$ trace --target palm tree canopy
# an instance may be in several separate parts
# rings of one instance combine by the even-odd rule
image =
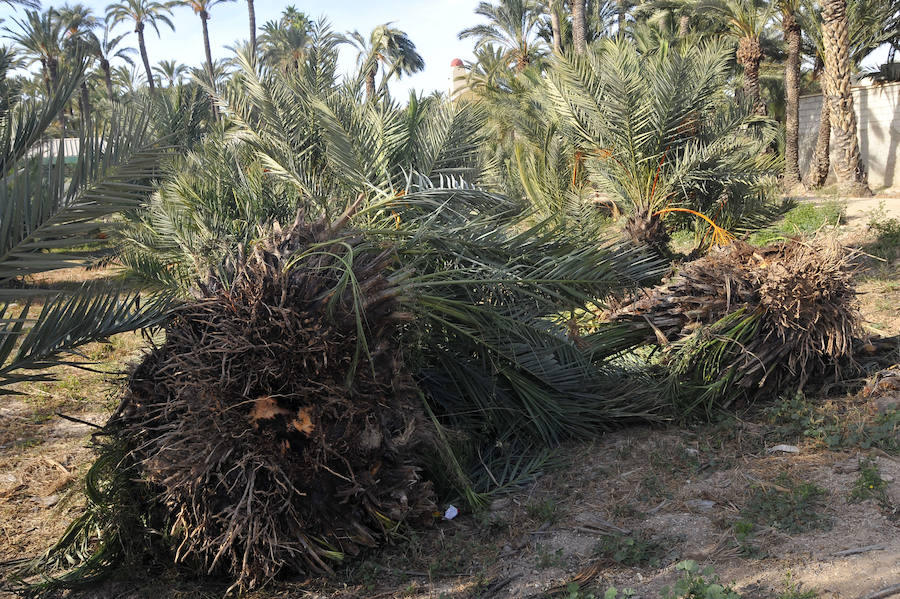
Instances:
[[[474,13],[487,19],[490,23],[475,26],[464,30],[458,34],[459,39],[476,38],[476,50],[490,44],[504,48],[510,64],[527,65],[546,53],[546,43],[537,36],[544,17],[541,5],[534,0],[502,0],[497,4],[480,2]]]
[[[421,71],[425,65],[424,60],[417,51],[415,45],[409,38],[406,33],[398,29],[391,27],[392,23],[385,23],[374,28],[367,41],[356,30],[350,34],[352,39],[359,50],[358,63],[362,65],[372,65],[379,63],[386,64],[389,70],[388,77],[393,74],[400,76]]]
[[[159,35],[159,23],[166,25],[174,31],[175,27],[170,18],[171,14],[170,4],[151,0],[121,0],[120,2],[111,4],[106,8],[107,16],[112,25],[129,21],[135,23],[135,31],[141,30],[149,24]]]
[[[51,9],[44,12],[27,10],[23,19],[11,18],[18,28],[14,29],[3,27],[7,38],[21,45],[30,64],[39,61],[58,60],[63,52],[62,48],[64,31],[62,22],[56,16],[55,12]]]

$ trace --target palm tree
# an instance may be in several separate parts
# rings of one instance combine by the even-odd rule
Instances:
[[[161,82],[164,81],[171,87],[181,82],[184,76],[189,70],[187,66],[174,60],[162,60],[153,67],[154,72],[158,74]]]
[[[560,21],[560,16],[559,12],[560,8],[560,4],[559,0],[549,0],[547,8],[550,18],[554,53],[562,53],[562,47]]]
[[[148,84],[152,93],[155,89],[151,67],[146,48],[144,32],[147,25],[151,26],[159,36],[159,23],[169,26],[173,32],[175,28],[170,18],[171,14],[170,4],[151,0],[121,0],[117,3],[111,4],[107,7],[107,20],[111,26],[128,21],[134,23],[134,30],[138,36],[139,48],[146,74]]]
[[[474,13],[487,19],[489,23],[485,25],[479,25],[466,29],[459,33],[458,38],[463,39],[472,37],[476,38],[476,51],[487,45],[494,45],[503,48],[509,64],[514,64],[519,72],[543,55],[543,43],[536,35],[543,16],[540,6],[533,0],[501,0],[497,5],[486,2],[480,2]]]
[[[631,41],[619,36],[591,44],[587,56],[573,55],[559,58],[541,81],[532,102],[549,104],[546,115],[535,120],[567,133],[533,135],[523,130],[521,137],[539,148],[558,135],[572,135],[578,159],[569,171],[574,185],[580,177],[615,203],[619,211],[628,216],[624,231],[635,241],[665,254],[669,226],[665,219],[675,213],[691,213],[707,222],[715,218],[710,237],[724,239],[720,228],[744,225],[748,217],[762,213],[767,206],[765,191],[777,157],[764,153],[776,130],[742,106],[729,105],[726,84],[731,48],[719,41],[685,47],[681,51],[641,53]],[[525,154],[539,154],[530,146]]]
[[[882,44],[891,40],[900,28],[900,11],[897,7],[897,2],[884,2],[880,0],[848,0],[846,12],[849,26],[850,61],[852,65],[859,65],[865,57]],[[807,183],[811,188],[824,186],[830,170],[830,142],[831,132],[829,102],[825,101],[827,77],[819,77],[823,95],[816,146],[807,176]],[[825,63],[825,53],[822,26],[821,9],[807,0],[798,15],[802,23],[801,28],[811,41],[815,49],[814,78],[822,75]]]
[[[763,55],[760,38],[773,15],[772,7],[763,0],[714,0],[706,5],[725,19],[730,35],[739,40],[736,55],[737,62],[743,67],[743,84],[744,96],[753,103],[755,113],[762,115],[766,114],[766,108],[761,96],[759,80],[759,70]]]
[[[295,11],[286,11],[278,21],[271,20],[263,24],[260,45],[262,49],[262,61],[269,65],[278,67],[283,70],[296,69],[301,61],[305,59],[307,51],[312,41],[311,28],[313,24],[306,16]]]
[[[47,96],[50,97],[57,88],[60,76],[60,62],[64,54],[64,26],[52,8],[44,12],[40,12],[33,10],[27,10],[24,19],[11,19],[18,26],[18,30],[3,28],[8,33],[7,37],[20,45],[25,51],[25,55],[28,64],[40,63]],[[61,129],[61,136],[65,135],[67,124],[64,105],[58,113],[58,117]]]
[[[788,191],[802,188],[799,164],[799,107],[800,85],[801,37],[801,29],[797,16],[800,6],[800,0],[778,0],[781,11],[781,23],[787,52],[784,79],[786,102],[785,124],[786,132],[785,154],[784,159],[785,163],[782,181],[783,188]]]
[[[100,43],[93,30],[99,26],[99,21],[93,14],[91,9],[80,3],[73,5],[66,4],[57,12],[57,17],[66,29],[64,45],[70,53],[94,57],[97,55],[97,49]],[[91,112],[90,94],[87,85],[87,79],[83,78],[81,84],[81,94],[79,100],[80,110],[84,120]]]
[[[357,60],[365,79],[367,99],[374,99],[376,91],[375,84],[376,75],[380,65],[384,65],[387,69],[382,81],[382,88],[395,73],[399,77],[421,71],[424,67],[424,60],[418,53],[414,44],[403,31],[390,27],[391,23],[385,23],[374,28],[367,41],[358,31],[351,32],[350,37],[359,51]]]
[[[253,56],[256,56],[257,47],[256,30],[256,18],[255,13],[254,0],[247,0],[248,8],[248,13],[250,32],[250,49]]]
[[[212,60],[208,29],[208,21],[210,17],[209,13],[210,9],[219,4],[235,1],[233,0],[178,0],[177,5],[190,7],[201,19],[205,54],[207,67],[212,78],[213,60]]]
[[[585,4],[585,0],[571,0],[571,5],[573,26],[573,44],[576,53],[580,54],[585,52],[586,47],[586,37],[587,33]]]
[[[51,94],[51,89],[55,88],[58,81],[60,63],[63,53],[64,28],[62,23],[56,16],[56,12],[51,9],[42,13],[31,9],[27,11],[24,19],[12,19],[18,27],[18,31],[4,27],[8,37],[22,47],[29,65],[40,61],[47,94]]]
[[[108,24],[104,27],[104,33],[102,39],[96,48],[97,55],[103,75],[109,101],[113,103],[116,99],[112,79],[111,60],[117,57],[133,67],[134,63],[129,54],[135,52],[134,48],[126,46],[120,47],[121,43],[128,34],[128,32],[114,37],[110,37],[110,28]]]
[[[838,159],[834,165],[839,186],[844,194],[854,196],[867,196],[872,195],[868,186],[867,175],[861,159],[857,131],[857,125],[851,91],[850,64],[850,42],[846,0],[825,0],[822,11],[823,24],[822,28],[825,56],[825,75],[831,127],[838,150]]]
[[[17,79],[8,77],[12,72],[24,66],[24,62],[19,55],[16,48],[8,46],[0,46],[0,119],[4,118],[12,107],[16,105],[19,100],[22,89],[22,85]]]

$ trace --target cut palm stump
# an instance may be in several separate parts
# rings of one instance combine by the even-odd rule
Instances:
[[[108,427],[132,447],[131,456],[143,480],[156,492],[170,519],[168,527],[177,547],[176,561],[202,562],[208,572],[229,571],[243,588],[258,586],[284,569],[296,572],[327,572],[335,561],[378,543],[401,522],[430,519],[435,509],[431,484],[420,480],[419,447],[430,429],[393,330],[402,317],[389,275],[393,251],[372,246],[322,223],[308,224],[298,219],[293,226],[276,234],[223,276],[211,277],[199,294],[201,298],[179,309],[166,328],[166,342],[147,355],[131,376],[126,397]]]
[[[853,262],[851,252],[833,240],[821,238],[809,241],[789,240],[760,249],[738,240],[722,248],[715,248],[706,256],[684,265],[671,280],[647,292],[644,297],[615,311],[610,317],[613,322],[628,322],[647,331],[646,343],[658,346],[668,386],[679,413],[727,407],[739,398],[751,399],[762,392],[774,396],[789,390],[802,388],[814,375],[821,375],[851,358],[854,338],[859,331],[859,318],[852,280]]]

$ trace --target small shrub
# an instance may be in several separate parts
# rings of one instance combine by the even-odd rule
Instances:
[[[560,519],[560,512],[559,505],[552,499],[546,499],[539,502],[529,504],[526,509],[530,517],[545,523],[554,524]]]
[[[774,487],[757,487],[751,496],[748,505],[742,512],[742,516],[749,521],[768,526],[790,533],[800,533],[815,529],[828,529],[832,523],[829,518],[819,513],[826,491],[811,483],[793,481],[783,474],[776,479],[777,486],[784,490]]]
[[[594,552],[597,556],[609,559],[619,564],[629,566],[648,565],[654,568],[659,567],[661,560],[665,554],[665,549],[659,542],[638,535],[634,536],[607,536],[595,547]]]
[[[671,587],[664,587],[661,591],[660,595],[662,599],[740,599],[741,595],[729,586],[722,585],[711,567],[706,567],[702,571],[694,560],[687,560],[676,565],[676,570],[684,572],[681,578]]]
[[[850,495],[850,502],[857,502],[869,499],[876,499],[881,504],[886,504],[889,502],[886,491],[887,483],[881,477],[875,461],[870,458],[866,458],[859,461],[860,474],[854,483]]]
[[[885,259],[892,260],[900,255],[900,219],[893,217],[889,219],[886,215],[883,199],[876,210],[871,214],[867,229],[876,237],[874,243],[867,249],[873,254]]]
[[[814,589],[807,589],[803,590],[800,583],[796,583],[792,582],[792,576],[790,572],[788,572],[785,582],[785,590],[779,595],[778,599],[815,599],[819,593]]]
[[[741,555],[745,557],[763,557],[763,553],[759,547],[752,542],[756,531],[756,525],[751,521],[745,519],[741,519],[733,523],[732,527],[734,534],[736,545]]]

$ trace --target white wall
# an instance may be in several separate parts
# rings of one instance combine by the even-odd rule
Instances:
[[[887,187],[900,188],[900,82],[880,85],[863,85],[852,87],[852,93],[858,126],[861,156],[868,173],[870,187],[875,190]],[[800,97],[800,171],[805,175],[814,152],[822,99],[821,95]],[[834,139],[832,135],[832,162],[835,154]],[[834,179],[833,169],[829,175],[829,181]]]

